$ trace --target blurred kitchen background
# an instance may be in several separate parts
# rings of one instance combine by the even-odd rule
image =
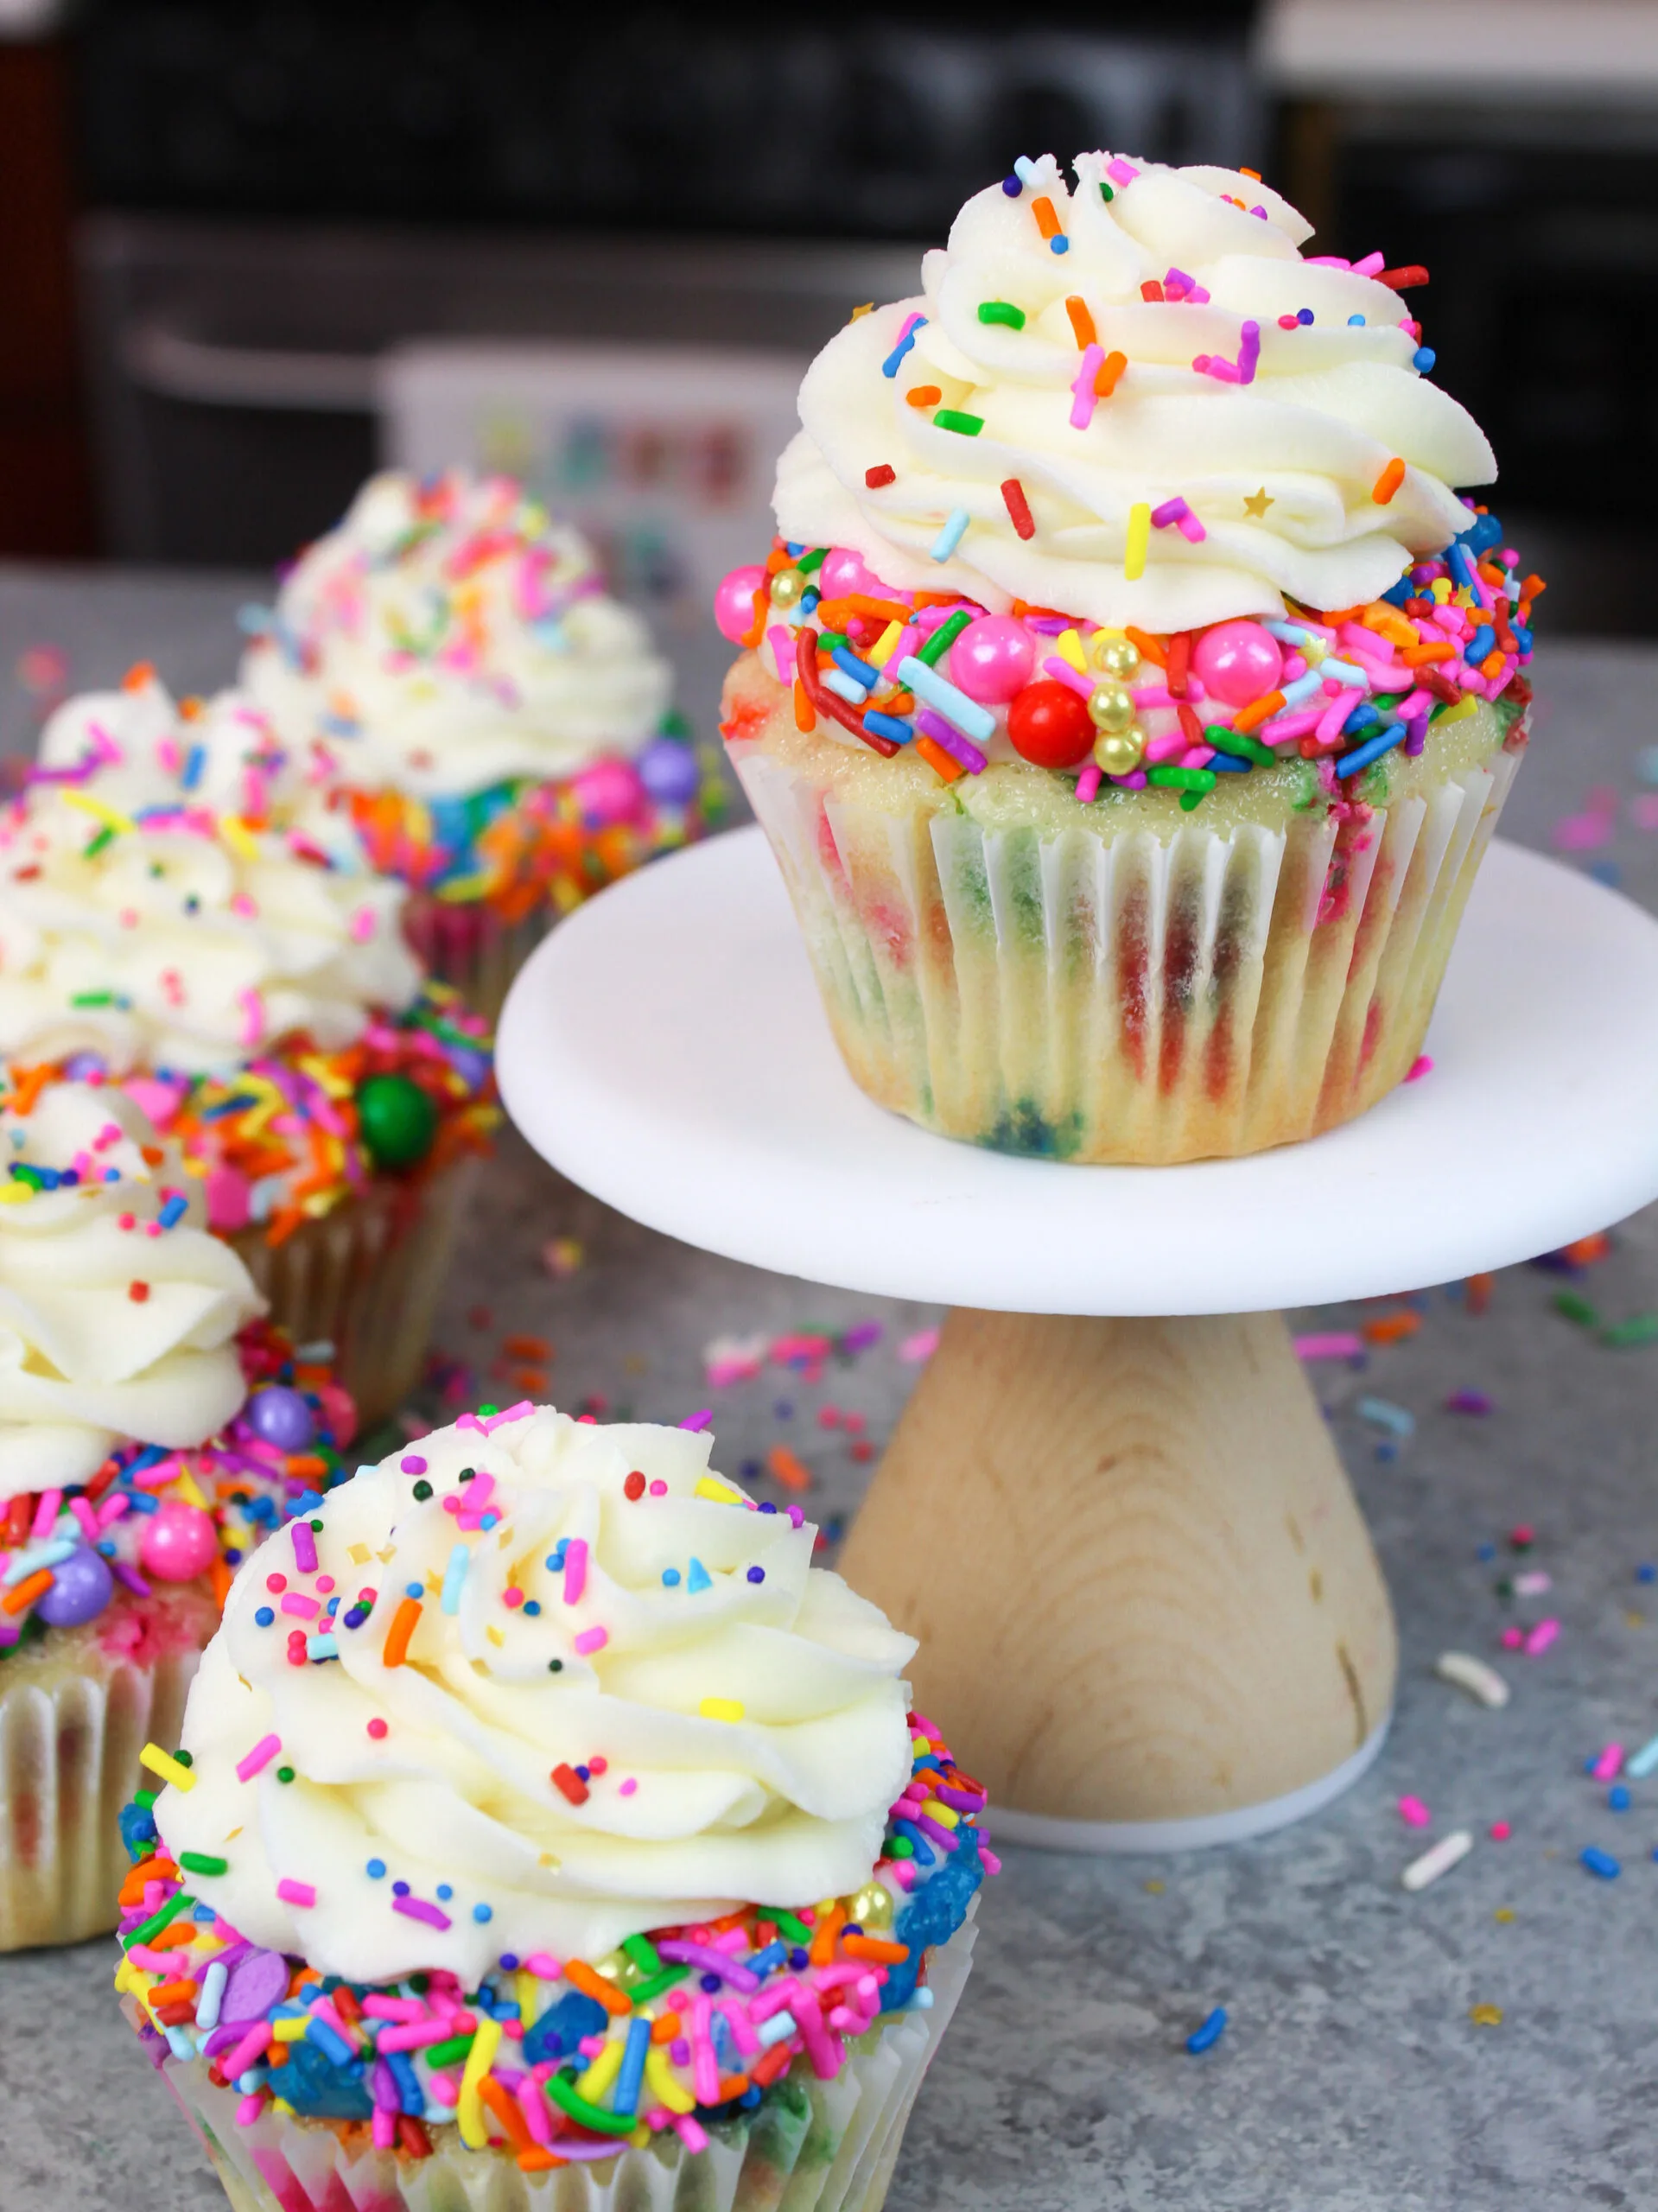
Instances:
[[[1471,407],[1498,448],[1507,534],[1551,581],[1545,630],[1648,634],[1658,626],[1642,584],[1658,464],[1658,10],[1643,0],[1162,0],[1162,5],[743,13],[611,4],[583,13],[515,0],[0,0],[0,557],[265,570],[333,520],[379,459],[428,468],[454,459],[511,468],[597,531],[619,586],[656,620],[706,730],[723,649],[705,614],[713,578],[765,540],[772,458],[791,429],[800,367],[858,302],[904,295],[962,199],[1026,154],[1093,147],[1260,168],[1314,219],[1323,251],[1428,264],[1432,285],[1417,296],[1443,383]]]

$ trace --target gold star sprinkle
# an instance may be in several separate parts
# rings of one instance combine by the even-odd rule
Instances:
[[[1485,2027],[1496,2027],[1502,2024],[1503,2018],[1502,2008],[1493,2004],[1483,2003],[1470,2007],[1470,2020],[1476,2025]]]
[[[874,303],[872,302],[854,306],[848,321],[854,321],[873,312]]]
[[[1275,503],[1273,498],[1266,493],[1263,486],[1253,495],[1246,496],[1243,502],[1246,515],[1251,518],[1259,519],[1264,518],[1267,507]]]
[[[1494,1918],[1498,1922],[1503,1923],[1512,1923],[1515,1917],[1513,1909],[1505,1906],[1497,1908],[1494,1910]]]

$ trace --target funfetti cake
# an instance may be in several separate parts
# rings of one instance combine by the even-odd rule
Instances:
[[[1463,907],[1527,739],[1531,607],[1539,591],[1492,514],[1456,487],[1489,483],[1496,464],[1478,426],[1430,377],[1435,361],[1409,302],[1428,277],[1421,268],[1304,254],[1311,226],[1254,175],[1083,153],[1068,175],[1046,156],[973,197],[922,266],[922,294],[857,317],[823,348],[802,385],[800,433],[778,461],[775,546],[720,587],[717,619],[743,652],[727,680],[723,729],[733,760],[779,858],[846,1065],[872,1097],[947,1135],[1062,1160],[1157,1162],[1248,1152],[1311,1135],[1365,1109],[1414,1064]]]

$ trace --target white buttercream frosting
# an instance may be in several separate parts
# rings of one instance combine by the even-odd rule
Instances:
[[[606,594],[591,547],[510,479],[471,477],[458,469],[427,483],[395,471],[374,477],[362,488],[341,524],[306,550],[282,586],[273,618],[245,655],[241,681],[290,744],[321,740],[334,749],[342,781],[358,789],[391,788],[422,798],[461,797],[515,779],[570,776],[602,754],[636,754],[657,732],[670,698],[671,676],[638,615]]]
[[[92,1048],[120,1071],[137,1067],[224,1072],[289,1033],[304,1031],[324,1050],[353,1042],[373,1008],[402,1009],[419,988],[419,967],[400,933],[403,887],[368,872],[348,823],[328,813],[245,701],[223,694],[194,719],[183,718],[158,684],[70,701],[49,725],[41,760],[51,780],[37,781],[0,817],[0,1052],[13,1059],[53,1059]]]
[[[1078,155],[1073,190],[1051,156],[1031,165],[1018,199],[993,186],[965,204],[944,248],[923,258],[924,294],[856,319],[832,339],[809,370],[799,399],[803,429],[780,458],[775,502],[785,539],[854,549],[880,578],[899,589],[957,590],[1000,613],[1017,598],[1099,622],[1167,633],[1246,613],[1282,611],[1285,594],[1313,608],[1340,608],[1368,601],[1395,583],[1408,559],[1442,549],[1469,521],[1452,487],[1491,482],[1496,468],[1486,439],[1464,408],[1417,371],[1406,302],[1372,276],[1300,257],[1311,226],[1276,194],[1237,172],[1143,164],[1103,195],[1109,156]],[[1070,420],[1083,353],[1068,301],[1075,299],[1102,354],[1121,353],[1128,365],[1080,429]],[[1172,523],[1150,531],[1143,575],[1124,575],[1132,509],[1184,499],[1204,532],[1196,543]],[[1251,382],[1224,382],[1191,365],[1205,356],[1236,365],[1248,321],[1258,325],[1260,357]],[[1025,493],[1035,534],[1020,538],[1001,486],[1013,478]],[[1166,285],[1172,271],[1210,297],[1146,300],[1142,285]],[[1038,199],[1049,202],[1069,249],[1055,254],[1032,211]],[[963,514],[967,527],[950,558],[931,557],[943,524]],[[924,317],[893,377],[882,372],[912,316]],[[981,422],[975,436],[937,425],[938,408]],[[1388,503],[1372,496],[1395,457],[1406,467]],[[1003,303],[1020,310],[1023,327],[980,317],[981,307]],[[871,489],[866,473],[888,467],[894,480]],[[910,404],[928,386],[939,398]]]
[[[0,1112],[0,1499],[88,1480],[117,1443],[130,1440],[177,1449],[202,1444],[235,1415],[246,1394],[234,1337],[265,1307],[245,1266],[232,1249],[207,1233],[200,1183],[186,1174],[176,1147],[163,1146],[138,1108],[113,1089],[67,1082],[45,1086],[24,1115],[10,1103]],[[11,1173],[16,1166],[73,1179],[46,1189]]]
[[[355,1980],[384,1980],[422,1967],[449,1967],[469,1986],[505,1952],[598,1959],[630,1932],[704,1920],[744,1900],[792,1907],[855,1890],[880,1856],[886,1812],[911,1772],[903,1669],[916,1647],[834,1574],[810,1567],[813,1527],[757,1510],[733,1486],[708,1477],[708,1436],[646,1426],[594,1427],[541,1408],[492,1427],[441,1429],[339,1486],[314,1510],[316,1571],[302,1571],[290,1531],[271,1537],[240,1573],[192,1692],[183,1729],[194,1786],[163,1791],[155,1814],[169,1850],[224,1857],[229,1871],[191,1885],[246,1937]],[[337,1659],[290,1665],[286,1616],[259,1624],[277,1589],[338,1596]],[[389,1635],[410,1589],[422,1608],[403,1664],[383,1663]],[[293,1780],[281,1781],[274,1757],[246,1781],[237,1766],[273,1734]],[[584,1801],[574,1803],[552,1777],[587,1770]],[[397,1882],[448,1924],[398,1908]],[[364,1589],[378,1592],[366,1621],[349,1623]],[[480,1509],[467,1467],[493,1483]],[[626,1495],[635,1471],[662,1489]]]

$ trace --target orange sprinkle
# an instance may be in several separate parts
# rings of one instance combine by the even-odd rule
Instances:
[[[1396,1342],[1418,1333],[1421,1325],[1420,1315],[1409,1310],[1375,1318],[1363,1324],[1360,1333],[1369,1342],[1382,1344]]]
[[[1115,350],[1105,357],[1096,374],[1095,391],[1097,397],[1110,397],[1128,364],[1127,356]]]
[[[942,397],[941,388],[932,385],[923,385],[912,388],[905,393],[906,403],[913,408],[922,409],[937,404]]]
[[[1045,239],[1050,239],[1060,234],[1061,226],[1058,217],[1050,199],[1045,195],[1038,197],[1032,201],[1032,212],[1040,232]]]
[[[1467,1304],[1470,1313],[1477,1315],[1483,1314],[1490,1307],[1494,1281],[1493,1273],[1477,1272],[1467,1277]]]
[[[842,1939],[842,1948],[848,1956],[883,1964],[897,1964],[907,1960],[910,1955],[910,1946],[854,1933],[846,1935]]]
[[[7,1592],[0,1605],[6,1613],[13,1615],[22,1612],[55,1586],[55,1578],[50,1570],[43,1568],[29,1575]]]
[[[791,2061],[788,2041],[780,2041],[766,2050],[750,2069],[750,2082],[766,2088],[782,2073]]]
[[[670,2043],[679,2034],[681,2027],[681,2016],[676,2012],[669,2011],[657,2017],[652,2024],[651,2039],[653,2044]]]
[[[744,645],[752,648],[758,645],[764,633],[766,615],[770,603],[769,592],[765,586],[756,587],[753,598],[753,620],[750,629],[742,635],[739,642]]]
[[[1505,656],[1500,648],[1492,651],[1480,664],[1480,673],[1488,679],[1495,677],[1502,670]]]
[[[1407,664],[1414,667],[1455,658],[1455,648],[1444,641],[1431,641],[1403,648],[1401,657]]]
[[[505,1338],[503,1349],[509,1357],[515,1359],[545,1363],[552,1357],[552,1349],[549,1340],[538,1336],[518,1334]]]
[[[528,2149],[518,2152],[517,2164],[520,2171],[526,2172],[544,2171],[565,2167],[569,2163],[550,2150],[536,2145]]]
[[[1235,719],[1234,728],[1241,733],[1251,732],[1282,709],[1286,703],[1283,691],[1276,690],[1251,702],[1239,711]]]
[[[836,1939],[848,1917],[844,1906],[837,1902],[818,1923],[814,1931],[810,1948],[810,1959],[813,1967],[824,1967],[833,1962]]]
[[[812,1487],[812,1478],[810,1471],[797,1457],[786,1446],[774,1446],[768,1452],[765,1464],[767,1470],[778,1482],[792,1491],[804,1491]],[[950,763],[960,773],[959,764]]]
[[[1376,480],[1372,491],[1373,501],[1379,505],[1389,505],[1403,481],[1407,467],[1401,458],[1394,457],[1389,461]]]
[[[632,1999],[613,1982],[599,1974],[583,1961],[573,1960],[565,1962],[564,1976],[575,1988],[600,2003],[610,2014],[619,2017],[630,2013],[633,2008]]]
[[[1161,641],[1132,625],[1126,625],[1124,632],[1144,658],[1160,668],[1166,669],[1167,661],[1166,650]]]
[[[232,1579],[228,1567],[222,1556],[216,1554],[209,1570],[210,1586],[215,1604],[222,1614],[228,1595]]]
[[[1240,167],[1238,174],[1247,177],[1256,182],[1261,181],[1261,173],[1246,167]]]
[[[918,734],[914,741],[914,749],[928,764],[946,785],[959,779],[965,772],[962,765],[924,734]]]
[[[42,1089],[53,1077],[54,1071],[49,1064],[13,1071],[11,1108],[21,1118],[27,1118],[32,1111]]]
[[[794,716],[797,729],[803,734],[811,734],[816,729],[816,715],[802,683],[797,677],[792,685]]]
[[[197,1931],[193,1922],[175,1922],[151,1939],[147,1948],[152,1949],[161,1949],[194,1943]]]
[[[1533,573],[1521,581],[1521,589],[1522,597],[1528,601],[1534,600],[1547,589],[1547,584],[1540,575]]]
[[[122,690],[128,691],[136,691],[145,688],[156,681],[156,671],[153,664],[141,660],[131,666],[122,679]]]
[[[479,2096],[502,2127],[516,2154],[537,2149],[518,2102],[492,2075],[484,2075],[478,2083]]]
[[[186,1978],[154,1987],[149,1992],[146,2000],[152,2007],[184,2002],[196,1995],[197,1985],[193,1978]]]
[[[743,2072],[721,2078],[719,2087],[720,2102],[725,2103],[740,2096],[746,2093],[750,2085],[748,2075]]]
[[[422,1617],[422,1606],[419,1600],[405,1596],[399,1604],[386,1637],[382,1655],[383,1664],[389,1669],[404,1664],[411,1637]]]
[[[321,1478],[328,1472],[327,1463],[319,1455],[309,1453],[296,1453],[287,1456],[285,1472],[290,1476],[312,1477]]]
[[[1087,346],[1098,342],[1096,324],[1086,302],[1079,296],[1073,296],[1066,298],[1065,306],[1079,350],[1085,350]]]

